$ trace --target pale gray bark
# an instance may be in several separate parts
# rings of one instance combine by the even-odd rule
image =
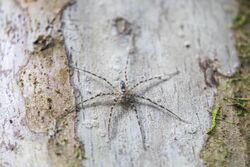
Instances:
[[[202,160],[198,157],[211,121],[208,111],[213,104],[213,99],[217,88],[207,86],[205,81],[203,72],[199,66],[199,60],[209,59],[215,62],[219,72],[224,75],[232,75],[239,65],[230,28],[231,21],[237,7],[233,0],[178,0],[135,0],[118,1],[106,0],[80,0],[66,8],[67,1],[27,1],[1,0],[0,5],[0,100],[0,166],[6,167],[59,166],[68,166],[73,163],[67,159],[67,155],[73,154],[69,149],[75,146],[73,131],[74,121],[77,121],[76,128],[77,135],[82,145],[81,149],[83,154],[82,166],[203,166]],[[27,117],[27,113],[32,113],[36,111],[35,107],[42,105],[43,97],[33,103],[31,96],[40,95],[51,95],[56,114],[64,109],[74,106],[74,101],[72,89],[75,89],[76,102],[80,102],[97,93],[110,91],[103,84],[90,76],[75,71],[72,77],[72,84],[73,88],[69,85],[67,73],[65,77],[58,80],[47,79],[49,85],[39,85],[40,94],[34,93],[32,85],[28,78],[28,74],[23,74],[23,69],[27,70],[38,77],[41,84],[44,78],[32,67],[37,64],[40,70],[51,77],[68,68],[63,41],[68,52],[68,58],[70,65],[89,70],[105,77],[116,85],[124,76],[123,72],[127,55],[131,52],[128,70],[129,84],[134,83],[142,79],[157,75],[168,74],[179,70],[180,74],[167,81],[157,85],[144,92],[146,87],[142,86],[137,92],[149,97],[170,109],[182,118],[193,123],[189,124],[183,123],[154,107],[145,105],[137,105],[139,116],[145,135],[145,145],[149,148],[144,150],[140,131],[134,110],[124,110],[119,106],[115,106],[111,127],[113,137],[109,141],[107,132],[110,104],[83,106],[77,116],[78,121],[70,117],[66,119],[68,127],[62,130],[67,138],[68,143],[61,157],[54,156],[53,152],[57,149],[51,140],[54,131],[50,132],[50,128],[53,124],[53,119],[48,117],[45,110],[45,118],[50,125],[39,122],[33,116]],[[52,50],[47,52],[37,53],[34,42],[39,39],[54,44]],[[49,86],[54,86],[63,91],[60,98],[45,88]],[[47,61],[46,56],[54,61],[53,65],[48,68],[40,68]],[[112,101],[112,98],[99,98],[99,102]],[[62,28],[64,41],[56,31]],[[60,13],[61,9],[63,14],[62,20],[58,20]],[[48,31],[47,27],[52,25],[53,29]],[[20,86],[20,79],[25,84]],[[44,35],[44,40],[38,37]]]
[[[144,93],[145,85],[138,89],[137,94],[141,93],[166,106],[185,120],[192,122],[192,124],[186,124],[166,115],[157,109],[144,105],[137,105],[140,119],[145,133],[147,150],[143,150],[141,135],[134,111],[130,109],[126,110],[118,106],[115,107],[111,126],[113,137],[110,141],[107,135],[109,111],[111,106],[102,104],[106,101],[113,101],[111,97],[105,97],[92,101],[102,103],[97,105],[91,103],[83,108],[78,115],[77,133],[83,145],[86,159],[82,161],[84,166],[198,166],[203,166],[199,154],[205,139],[207,130],[210,124],[210,117],[208,111],[213,104],[213,98],[216,92],[216,88],[207,86],[199,61],[212,60],[216,65],[220,73],[224,75],[232,75],[239,65],[230,28],[231,20],[237,6],[234,1],[219,0],[219,1],[196,0],[188,1],[165,0],[147,1],[142,0],[136,1],[105,1],[79,1],[65,11],[63,19],[64,24],[63,31],[67,47],[71,56],[71,65],[82,69],[86,69],[105,77],[117,86],[119,81],[125,77],[123,72],[127,56],[130,50],[135,51],[130,56],[128,75],[130,84],[142,79],[157,75],[167,74],[180,69],[180,74],[169,81],[161,83]],[[108,88],[91,76],[75,71],[73,81],[77,94],[77,101],[80,102],[100,92],[109,92]]]

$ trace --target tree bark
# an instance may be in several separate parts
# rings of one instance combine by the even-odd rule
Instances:
[[[232,0],[209,1],[205,0],[195,1],[155,0],[122,1],[102,0],[94,1],[78,0],[73,3],[69,1],[11,1],[0,1],[1,10],[0,17],[0,36],[1,42],[0,81],[1,85],[0,92],[0,132],[2,136],[0,140],[0,166],[132,166],[205,166],[199,156],[206,137],[206,133],[211,121],[208,111],[212,107],[217,84],[213,77],[214,68],[221,74],[227,76],[233,75],[239,65],[231,30],[229,26],[237,8],[237,4]],[[135,103],[141,125],[140,127],[134,110],[130,108],[124,108],[117,104],[114,108],[111,122],[110,135],[108,131],[110,110],[114,98],[107,97],[99,98],[82,105],[83,101],[100,92],[109,92],[110,88],[95,77],[81,72],[73,67],[88,70],[106,78],[114,85],[118,87],[120,80],[124,80],[124,72],[126,60],[129,54],[128,73],[129,86],[143,79],[161,75],[167,75],[177,71],[181,72],[166,82],[153,82],[153,86],[146,84],[137,89],[136,94],[146,96],[169,109],[190,124],[178,120],[156,107],[142,101]]]

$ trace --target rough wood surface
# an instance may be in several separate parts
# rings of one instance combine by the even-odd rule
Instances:
[[[220,0],[216,1],[177,1],[173,0],[143,1],[79,1],[65,11],[63,17],[63,31],[72,66],[91,71],[105,77],[116,85],[124,76],[123,72],[127,55],[131,52],[128,71],[129,83],[134,83],[140,79],[162,74],[167,74],[179,70],[180,74],[169,81],[162,83],[150,88],[143,86],[136,92],[147,96],[167,107],[184,119],[193,123],[185,124],[165,114],[152,106],[138,105],[139,117],[145,134],[147,150],[143,149],[141,134],[134,111],[115,107],[111,127],[113,137],[110,141],[107,134],[110,105],[105,103],[113,99],[109,97],[100,98],[84,106],[78,114],[77,133],[84,149],[84,155],[83,166],[202,166],[202,161],[199,156],[210,122],[210,116],[207,111],[211,108],[216,90],[213,80],[211,62],[222,75],[232,75],[239,65],[230,28],[231,20],[237,6],[233,1]],[[96,79],[88,75],[75,71],[72,82],[76,90],[77,102],[80,103],[84,100],[100,92],[107,92],[111,90]]]
[[[1,59],[0,64],[1,86],[0,90],[1,94],[0,109],[0,132],[1,136],[0,141],[0,166],[24,167],[75,166],[80,166],[79,151],[79,145],[74,136],[74,113],[69,114],[60,119],[67,109],[70,109],[75,106],[75,100],[72,87],[70,87],[68,62],[64,46],[63,38],[59,32],[60,25],[60,11],[70,3],[66,0],[64,1],[0,1],[1,12],[0,17],[0,24],[1,42],[0,46]]]
[[[232,0],[189,0],[154,0],[121,1],[103,0],[78,0],[70,6],[68,0],[61,1],[51,0],[44,1],[28,0],[0,0],[0,98],[0,166],[7,167],[23,166],[27,167],[66,166],[78,166],[81,160],[82,166],[204,166],[199,156],[210,122],[210,116],[207,111],[211,108],[216,90],[216,84],[213,79],[214,66],[222,75],[232,75],[239,65],[230,28],[231,21],[238,5]],[[77,104],[97,93],[110,90],[92,76],[73,71],[70,86],[68,65],[92,71],[106,78],[116,85],[124,76],[124,70],[127,54],[131,54],[128,69],[129,84],[134,83],[142,79],[157,75],[168,74],[179,70],[180,74],[166,82],[162,82],[152,87],[146,85],[138,89],[137,93],[149,97],[170,109],[182,118],[192,123],[186,124],[166,114],[157,108],[145,104],[137,106],[147,149],[144,149],[141,134],[134,110],[125,110],[119,106],[115,106],[111,124],[112,140],[108,140],[108,121],[110,106],[107,102],[112,98],[101,98],[93,103],[82,106],[74,120],[74,113],[64,115],[65,111],[75,106],[74,90]],[[74,134],[74,130],[81,143],[81,148]],[[60,21],[61,12],[63,17]]]

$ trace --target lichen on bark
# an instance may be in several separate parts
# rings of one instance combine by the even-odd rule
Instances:
[[[42,133],[47,136],[48,142],[48,150],[52,163],[56,166],[80,166],[79,150],[80,144],[75,140],[74,127],[74,119],[75,117],[73,112],[66,114],[70,109],[71,111],[75,104],[74,99],[73,91],[70,85],[69,78],[69,72],[67,58],[62,38],[60,36],[57,38],[53,38],[50,36],[39,36],[39,38],[34,42],[35,48],[33,52],[29,53],[29,58],[26,65],[22,67],[17,76],[17,82],[20,87],[24,100],[26,112],[26,123],[30,130],[37,134]]]

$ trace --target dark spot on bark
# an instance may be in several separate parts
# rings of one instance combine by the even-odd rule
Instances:
[[[114,19],[114,26],[115,26],[118,33],[122,35],[130,35],[132,31],[132,27],[130,22],[129,22],[125,19],[121,17],[118,17]]]
[[[199,59],[199,65],[204,75],[205,83],[207,86],[211,87],[215,87],[219,84],[218,83],[215,78],[215,74],[216,70],[213,67],[212,60],[211,60],[207,58],[204,60]]]
[[[61,94],[60,90],[56,90],[54,91],[58,94]]]
[[[38,84],[37,78],[34,78],[33,84],[36,85]]]
[[[52,99],[51,98],[47,98],[47,101],[50,103],[52,103]]]
[[[190,44],[186,44],[185,46],[186,48],[190,48]]]
[[[43,122],[45,118],[45,117],[43,115],[41,118]]]
[[[47,49],[50,48],[54,47],[54,45],[55,45],[51,36],[46,36],[40,35],[33,43],[35,46],[39,48],[38,50],[42,51]]]
[[[59,152],[56,152],[57,157],[58,156],[59,156],[63,155]]]

